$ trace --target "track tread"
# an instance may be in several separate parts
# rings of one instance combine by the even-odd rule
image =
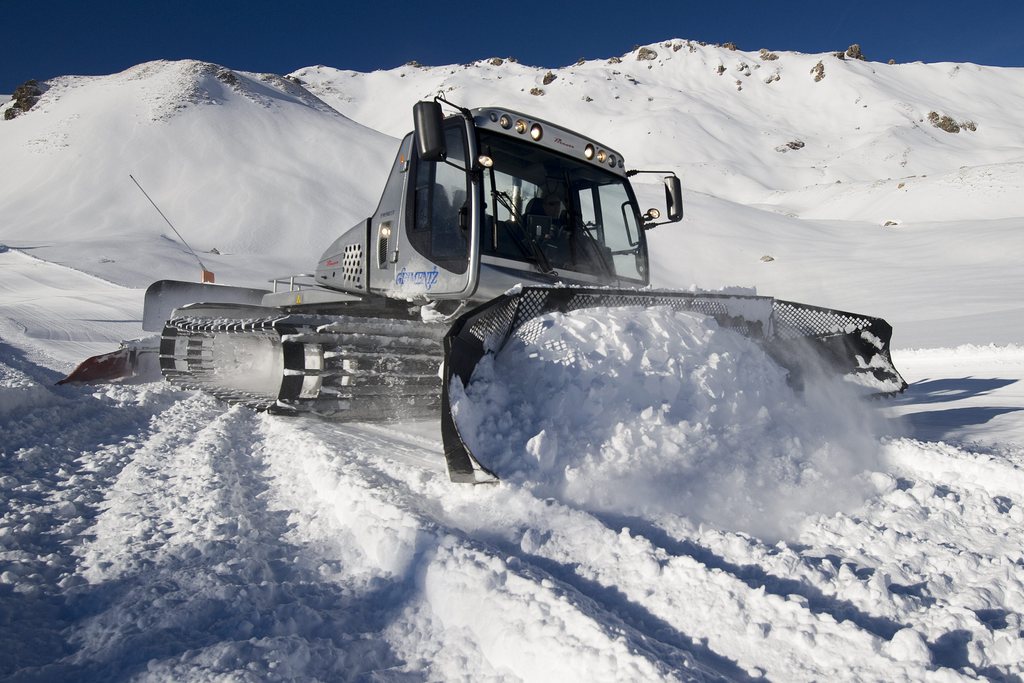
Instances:
[[[404,318],[289,314],[258,319],[238,320],[191,317],[176,318],[168,322],[162,334],[160,360],[162,371],[168,381],[185,388],[203,390],[225,401],[272,413],[329,415],[334,419],[349,421],[385,421],[436,416],[440,410],[441,382],[438,370],[443,361],[444,326]],[[270,378],[256,390],[246,387],[246,358],[228,359],[238,364],[228,368],[221,360],[225,353],[218,345],[230,348],[235,342],[266,343],[281,369],[280,378]]]

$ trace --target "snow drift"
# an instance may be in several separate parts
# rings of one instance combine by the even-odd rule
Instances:
[[[534,344],[513,343],[496,356],[484,356],[467,388],[453,398],[453,413],[474,455],[501,477],[531,486],[537,494],[565,498],[590,508],[632,514],[672,513],[757,535],[793,537],[796,523],[810,514],[848,509],[862,501],[869,482],[857,478],[878,464],[877,419],[842,382],[816,375],[801,393],[788,386],[786,374],[756,343],[702,315],[667,310],[624,308],[543,316],[544,330]]]

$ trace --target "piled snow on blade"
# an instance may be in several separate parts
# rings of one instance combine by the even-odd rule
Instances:
[[[673,513],[762,536],[788,537],[806,515],[850,509],[869,495],[870,485],[863,473],[878,466],[879,445],[870,410],[842,381],[815,376],[800,393],[788,385],[785,372],[754,341],[699,314],[672,311],[661,307],[589,310],[543,316],[544,329],[536,343],[528,346],[519,341],[481,360],[467,388],[456,378],[452,391],[453,414],[466,441],[480,461],[502,479],[533,486],[539,494],[565,498],[591,508],[627,514]]]

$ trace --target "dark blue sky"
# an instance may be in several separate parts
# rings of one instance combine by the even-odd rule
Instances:
[[[550,67],[566,66],[581,57],[592,59],[622,54],[637,45],[675,37],[718,43],[732,41],[745,50],[769,49],[808,52],[835,51],[858,42],[869,60],[973,62],[986,65],[1024,66],[1024,3],[1019,0],[977,0],[949,3],[938,0],[824,0],[781,2],[722,0],[647,2],[643,0],[539,2],[527,0],[490,0],[473,2],[331,1],[319,0],[292,3],[247,0],[0,0],[0,20],[5,43],[0,62],[0,92],[7,93],[29,78],[43,79],[66,74],[108,74],[154,59],[196,58],[243,70],[285,73],[314,64],[364,71],[391,68],[412,60],[431,65],[467,62],[493,56],[513,56],[525,64]]]

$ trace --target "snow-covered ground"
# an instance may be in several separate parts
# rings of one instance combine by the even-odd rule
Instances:
[[[677,40],[649,46],[657,58],[584,63],[550,72],[505,61],[360,74],[313,66],[284,79],[190,62],[146,64],[109,77],[55,79],[34,110],[0,125],[0,501],[0,677],[15,680],[834,680],[1019,680],[1024,674],[1024,355],[1024,131],[1018,129],[1024,70],[948,64],[885,65],[819,55],[744,53]],[[472,487],[448,482],[435,423],[378,426],[265,416],[158,382],[100,386],[53,385],[77,360],[141,335],[141,286],[160,277],[195,278],[199,268],[127,177],[137,177],[221,282],[247,284],[308,267],[334,236],[372,209],[413,102],[439,90],[470,106],[499,103],[573,125],[621,150],[631,165],[680,170],[688,187],[686,220],[650,233],[658,286],[755,287],[763,294],[880,315],[895,326],[893,358],[911,386],[901,398],[864,403],[825,383],[796,395],[758,348],[698,317],[650,312],[568,317],[552,330],[588,353],[583,369],[543,368],[513,348],[483,370],[462,399],[462,426],[503,475],[502,484]],[[952,134],[929,125],[931,110],[977,128]],[[657,204],[659,188],[640,186],[641,199]]]

